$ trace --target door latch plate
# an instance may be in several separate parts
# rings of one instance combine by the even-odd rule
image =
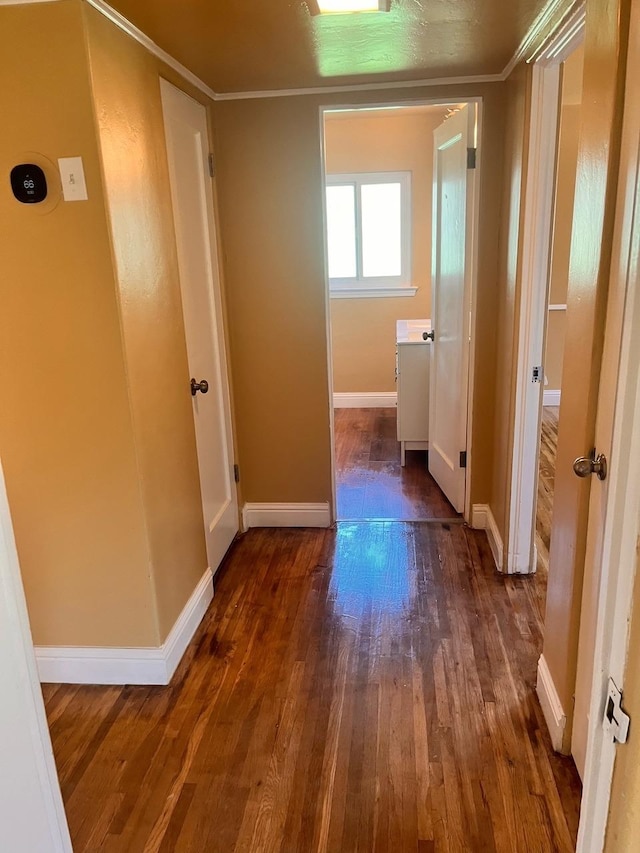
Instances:
[[[605,705],[603,724],[603,729],[615,742],[623,744],[627,741],[630,723],[630,718],[621,707],[622,694],[611,677],[609,678],[608,689]]]

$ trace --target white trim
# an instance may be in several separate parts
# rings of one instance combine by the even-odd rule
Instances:
[[[536,691],[551,738],[553,749],[558,752],[563,751],[563,742],[567,719],[546,661],[543,654],[538,660]]]
[[[473,437],[474,411],[474,400],[476,381],[476,360],[479,356],[478,351],[482,337],[478,333],[477,313],[478,297],[479,249],[480,245],[479,234],[482,195],[481,187],[484,164],[483,147],[480,143],[483,137],[484,121],[484,101],[480,99],[475,102],[475,114],[476,120],[472,142],[476,150],[476,168],[468,178],[468,187],[473,187],[473,206],[471,236],[472,246],[467,246],[471,280],[469,327],[469,343],[467,393],[467,428],[466,432],[467,466],[465,479],[464,518],[468,523],[472,513],[472,476],[474,468],[474,448]],[[474,101],[470,99],[466,102],[470,105]],[[502,544],[500,544],[500,554],[502,554]]]
[[[544,390],[543,395],[543,406],[554,407],[560,406],[561,402],[561,390]]]
[[[486,531],[488,540],[492,553],[496,567],[499,572],[503,572],[503,563],[504,545],[496,522],[492,512],[491,507],[487,504],[473,504],[471,514],[471,526],[472,528]]]
[[[567,304],[549,304],[548,307],[548,311],[566,311],[567,309]]]
[[[330,299],[336,299],[369,298],[389,298],[412,297],[416,295],[418,287],[413,286],[396,286],[392,287],[363,287],[345,288],[347,287],[333,288],[330,291]]]
[[[550,223],[553,211],[560,69],[559,65],[544,68],[537,64],[533,67],[532,82],[529,157],[526,175],[524,229],[522,256],[521,306],[518,336],[513,452],[511,468],[507,573],[527,573],[534,570],[533,553],[540,422],[541,384],[532,381],[533,366],[543,364],[543,346],[547,299],[547,286],[551,241]]]
[[[449,86],[473,85],[499,82],[503,82],[506,78],[502,73],[482,75],[474,75],[401,81],[329,86],[318,86],[273,90],[262,90],[239,92],[217,93],[216,101],[277,98],[284,97],[309,96],[332,94],[352,93],[372,91],[399,90],[417,88],[428,88]],[[449,97],[443,102],[450,103],[456,100]]]
[[[302,528],[328,528],[331,524],[330,506],[328,502],[319,503],[246,503],[242,509],[243,525],[245,530],[254,527],[279,528],[283,527]]]
[[[527,62],[539,62],[543,64],[554,64],[563,62],[583,43],[586,18],[586,0],[574,0],[565,4],[564,14],[561,9],[555,17],[555,23],[550,27],[549,34],[539,45],[527,59]]]
[[[502,73],[503,81],[509,76],[519,62],[524,61],[530,62],[535,59],[544,57],[559,44],[566,44],[567,30],[574,26],[574,17],[581,14],[583,27],[585,4],[584,0],[548,0],[534,21],[511,59]]]
[[[2,716],[4,724],[2,749],[3,773],[19,784],[19,797],[0,803],[0,820],[4,842],[15,850],[26,849],[25,844],[37,844],[37,849],[60,853],[73,853],[37,671],[30,626],[2,469],[0,464],[0,616],[5,631],[1,653],[3,704],[10,710]],[[34,830],[28,843],[22,835],[27,824]],[[17,801],[20,810],[14,812]],[[6,748],[10,743],[11,747],[7,755]],[[5,810],[11,811],[10,819]]]
[[[560,90],[560,66],[568,54],[584,36],[584,4],[573,3],[568,17],[565,9],[564,23],[546,40],[533,67],[531,90],[531,105],[526,187],[524,191],[524,217],[522,253],[522,276],[518,333],[515,403],[509,501],[507,573],[532,573],[536,567],[533,555],[542,397],[540,384],[531,380],[533,368],[543,364],[545,328],[548,316],[548,283],[551,253],[551,227],[554,203]],[[552,17],[560,11],[561,3],[550,3],[543,14]],[[550,310],[560,310],[558,305]]]
[[[141,30],[113,8],[102,0],[85,0],[86,3],[95,9],[163,62],[170,67],[196,88],[212,100],[216,100],[218,94],[186,67],[161,48]]]
[[[143,685],[168,685],[174,673],[206,612],[213,597],[213,574],[208,567],[186,604],[163,645],[155,648],[35,647],[40,682],[83,684],[118,685],[128,684]]]
[[[333,392],[333,408],[393,408],[397,406],[397,392]]]

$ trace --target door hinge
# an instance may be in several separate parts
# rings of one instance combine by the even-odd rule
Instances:
[[[460,454],[460,468],[466,468],[467,466],[467,451],[461,451]]]
[[[532,370],[532,383],[541,383],[543,374],[543,366],[535,366]]]
[[[603,726],[604,731],[612,738],[614,742],[623,744],[627,741],[630,723],[630,717],[621,709],[622,694],[610,676],[609,681],[604,713]]]
[[[233,468],[234,476],[234,480],[236,484],[240,482],[240,471],[239,466],[238,464],[234,464]]]
[[[214,157],[213,153],[209,153],[208,156],[208,164],[210,177],[214,178],[215,174],[215,168]]]
[[[476,169],[477,159],[477,148],[473,147],[474,148],[467,148],[467,169],[474,170]]]

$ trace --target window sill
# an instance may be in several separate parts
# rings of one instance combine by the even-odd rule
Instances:
[[[383,288],[379,287],[367,288],[362,287],[350,288],[330,289],[330,299],[336,299],[369,298],[392,297],[414,297],[417,291],[417,287],[410,286],[396,287]]]

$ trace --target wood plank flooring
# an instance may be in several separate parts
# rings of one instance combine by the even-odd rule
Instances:
[[[536,517],[537,581],[536,587],[538,608],[543,620],[546,601],[546,589],[549,565],[549,552],[553,511],[555,467],[557,448],[559,407],[544,407],[542,418],[537,497]]]
[[[429,473],[427,467],[425,451],[407,451],[405,468],[400,466],[400,446],[396,436],[396,408],[375,408],[349,409],[335,409],[334,418],[336,465],[337,518],[342,520],[386,519],[402,521],[455,518],[457,514]]]
[[[485,535],[458,523],[343,523],[331,530],[251,530],[232,547],[217,585],[215,598],[172,683],[168,688],[44,686],[54,748],[75,851],[244,853],[356,853],[520,853],[574,850],[581,788],[572,760],[553,754],[534,688],[542,628],[535,601],[536,577],[516,578],[496,574]]]

